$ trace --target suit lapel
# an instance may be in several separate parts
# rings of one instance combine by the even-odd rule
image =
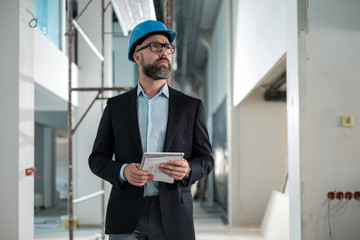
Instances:
[[[127,97],[124,102],[123,106],[124,110],[124,114],[126,114],[126,120],[130,130],[133,136],[139,151],[139,152],[143,153],[143,152],[140,133],[138,121],[137,110],[137,87],[134,88],[134,89],[130,91]]]
[[[172,142],[174,136],[177,130],[178,124],[177,124],[179,120],[183,110],[181,102],[178,95],[176,93],[173,89],[169,87],[169,103],[168,120],[166,134],[164,146],[164,152],[170,151],[169,150],[169,148]]]

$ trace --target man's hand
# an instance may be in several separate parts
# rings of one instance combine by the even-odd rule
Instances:
[[[154,176],[147,173],[149,172],[145,171],[144,171],[140,169],[140,164],[136,163],[131,163],[124,168],[124,176],[127,181],[131,184],[135,186],[142,186],[149,182],[151,182],[154,178]]]
[[[171,160],[170,163],[164,163],[160,164],[159,169],[161,171],[171,177],[177,180],[181,180],[182,179],[186,176],[190,169],[191,169],[189,164],[186,159],[181,159],[183,160]]]

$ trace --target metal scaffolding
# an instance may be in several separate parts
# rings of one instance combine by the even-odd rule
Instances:
[[[130,90],[130,88],[118,87],[104,87],[104,68],[105,36],[105,15],[106,11],[111,4],[111,0],[110,0],[105,7],[105,0],[101,0],[101,8],[102,12],[101,17],[102,24],[101,25],[101,52],[99,52],[78,24],[77,21],[86,10],[89,5],[91,4],[92,0],[89,1],[75,19],[73,19],[73,0],[68,0],[68,5],[67,30],[66,34],[67,38],[68,64],[68,143],[68,183],[69,185],[68,190],[69,200],[68,198],[69,231],[69,240],[73,240],[74,224],[74,219],[73,208],[74,204],[101,195],[101,210],[102,219],[101,223],[102,235],[102,239],[105,239],[104,227],[105,225],[105,208],[104,181],[102,181],[102,188],[101,190],[74,200],[73,197],[73,155],[72,157],[73,149],[73,136],[81,123],[93,105],[98,100],[108,99],[102,94],[106,91],[111,91],[124,92]],[[101,86],[98,88],[72,88],[72,72],[73,50],[73,39],[75,27],[90,47],[98,57],[101,62]],[[81,117],[77,124],[73,128],[72,116],[73,118],[72,99],[72,92],[88,92],[94,90],[97,94]],[[173,0],[162,0],[165,7],[164,12],[165,20],[165,24],[172,29],[173,23]]]
[[[74,200],[73,195],[73,155],[72,157],[73,149],[73,137],[77,129],[93,105],[98,100],[108,99],[102,94],[106,91],[112,91],[123,92],[129,90],[129,88],[123,88],[119,87],[115,88],[108,88],[104,87],[104,51],[105,43],[104,39],[105,31],[105,12],[111,4],[111,0],[105,7],[105,0],[101,1],[102,10],[101,19],[102,22],[101,27],[101,54],[95,47],[77,23],[77,21],[85,11],[92,1],[90,0],[85,6],[76,19],[73,19],[73,0],[68,0],[68,12],[67,33],[68,55],[68,129],[68,155],[69,159],[68,166],[68,183],[69,181],[68,193],[69,197],[68,202],[69,228],[69,239],[73,240],[74,223],[73,204],[101,195],[101,210],[102,219],[101,223],[102,235],[102,239],[105,239],[104,227],[105,223],[104,219],[105,211],[104,181],[102,181],[102,190]],[[98,57],[101,62],[101,87],[97,88],[72,88],[72,72],[73,50],[73,37],[75,28],[78,30],[90,47]],[[73,118],[72,99],[72,92],[84,92],[86,91],[95,91],[97,94],[81,117],[77,124],[73,128],[72,116]]]

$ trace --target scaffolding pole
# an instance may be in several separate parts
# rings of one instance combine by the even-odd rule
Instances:
[[[74,34],[73,30],[73,26],[72,22],[73,18],[72,13],[73,15],[73,0],[68,0],[68,16],[67,33],[68,55],[68,120],[67,118],[68,124],[68,204],[69,226],[69,240],[73,240],[73,182],[72,170],[73,168],[72,149],[72,137],[73,133],[72,132],[72,90],[71,92],[72,86],[72,50],[73,34]]]
[[[164,8],[164,23],[168,29],[173,29],[173,0],[162,0],[162,1]],[[173,72],[167,82],[169,86],[174,87],[175,83],[175,77],[174,72]]]
[[[164,8],[164,22],[165,24],[168,29],[173,29],[173,0],[163,0]]]
[[[73,136],[81,123],[97,99],[98,100],[104,100],[108,98],[104,96],[104,91],[117,91],[118,93],[125,92],[132,88],[126,87],[114,87],[108,88],[104,87],[105,83],[104,72],[104,60],[100,59],[101,63],[101,87],[97,88],[72,88],[72,72],[73,50],[74,21],[77,25],[77,22],[73,20],[73,0],[68,0],[68,13],[67,30],[66,34],[67,38],[68,64],[68,119],[67,117],[68,125],[68,185],[68,204],[69,226],[69,240],[73,240],[74,224],[73,204],[79,202],[79,200],[74,200],[73,195]],[[72,119],[73,115],[72,102],[72,92],[86,92],[97,91],[97,94],[73,129]],[[101,223],[102,239],[105,240],[105,234],[104,230],[105,226],[105,185],[103,179],[101,185],[101,190],[93,194],[88,195],[87,199],[101,195]],[[105,0],[102,0],[101,29],[101,55],[104,56],[105,48],[105,14],[107,9],[111,4],[111,0],[105,7]],[[77,21],[93,0],[90,0],[88,3],[76,19]],[[85,39],[88,44],[92,42],[88,39]],[[93,51],[98,55],[96,51],[92,48]]]
[[[101,29],[101,52],[104,57],[105,55],[104,56],[105,51],[104,48],[105,44],[104,31],[105,33],[104,27],[105,29],[105,10],[106,12],[104,0],[102,0],[101,3],[101,22],[102,20]],[[102,240],[105,240],[105,229],[104,231],[105,225],[105,194],[102,194],[101,197],[101,230]],[[104,62],[103,60],[101,63],[101,87],[104,88]],[[105,191],[105,184],[103,179],[101,182],[101,190]],[[101,94],[102,97],[105,97],[103,96],[105,95]]]

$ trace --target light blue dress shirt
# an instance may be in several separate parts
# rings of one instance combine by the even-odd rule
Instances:
[[[142,147],[144,152],[162,152],[164,147],[165,137],[168,117],[169,93],[169,89],[166,83],[159,92],[152,98],[148,97],[144,92],[139,82],[138,84],[137,93],[137,108],[139,127],[141,137]],[[158,181],[153,181],[146,184],[144,190],[144,196],[157,195],[159,194]],[[123,173],[124,169],[126,165],[124,164],[121,169],[120,174],[120,179],[125,180]]]

